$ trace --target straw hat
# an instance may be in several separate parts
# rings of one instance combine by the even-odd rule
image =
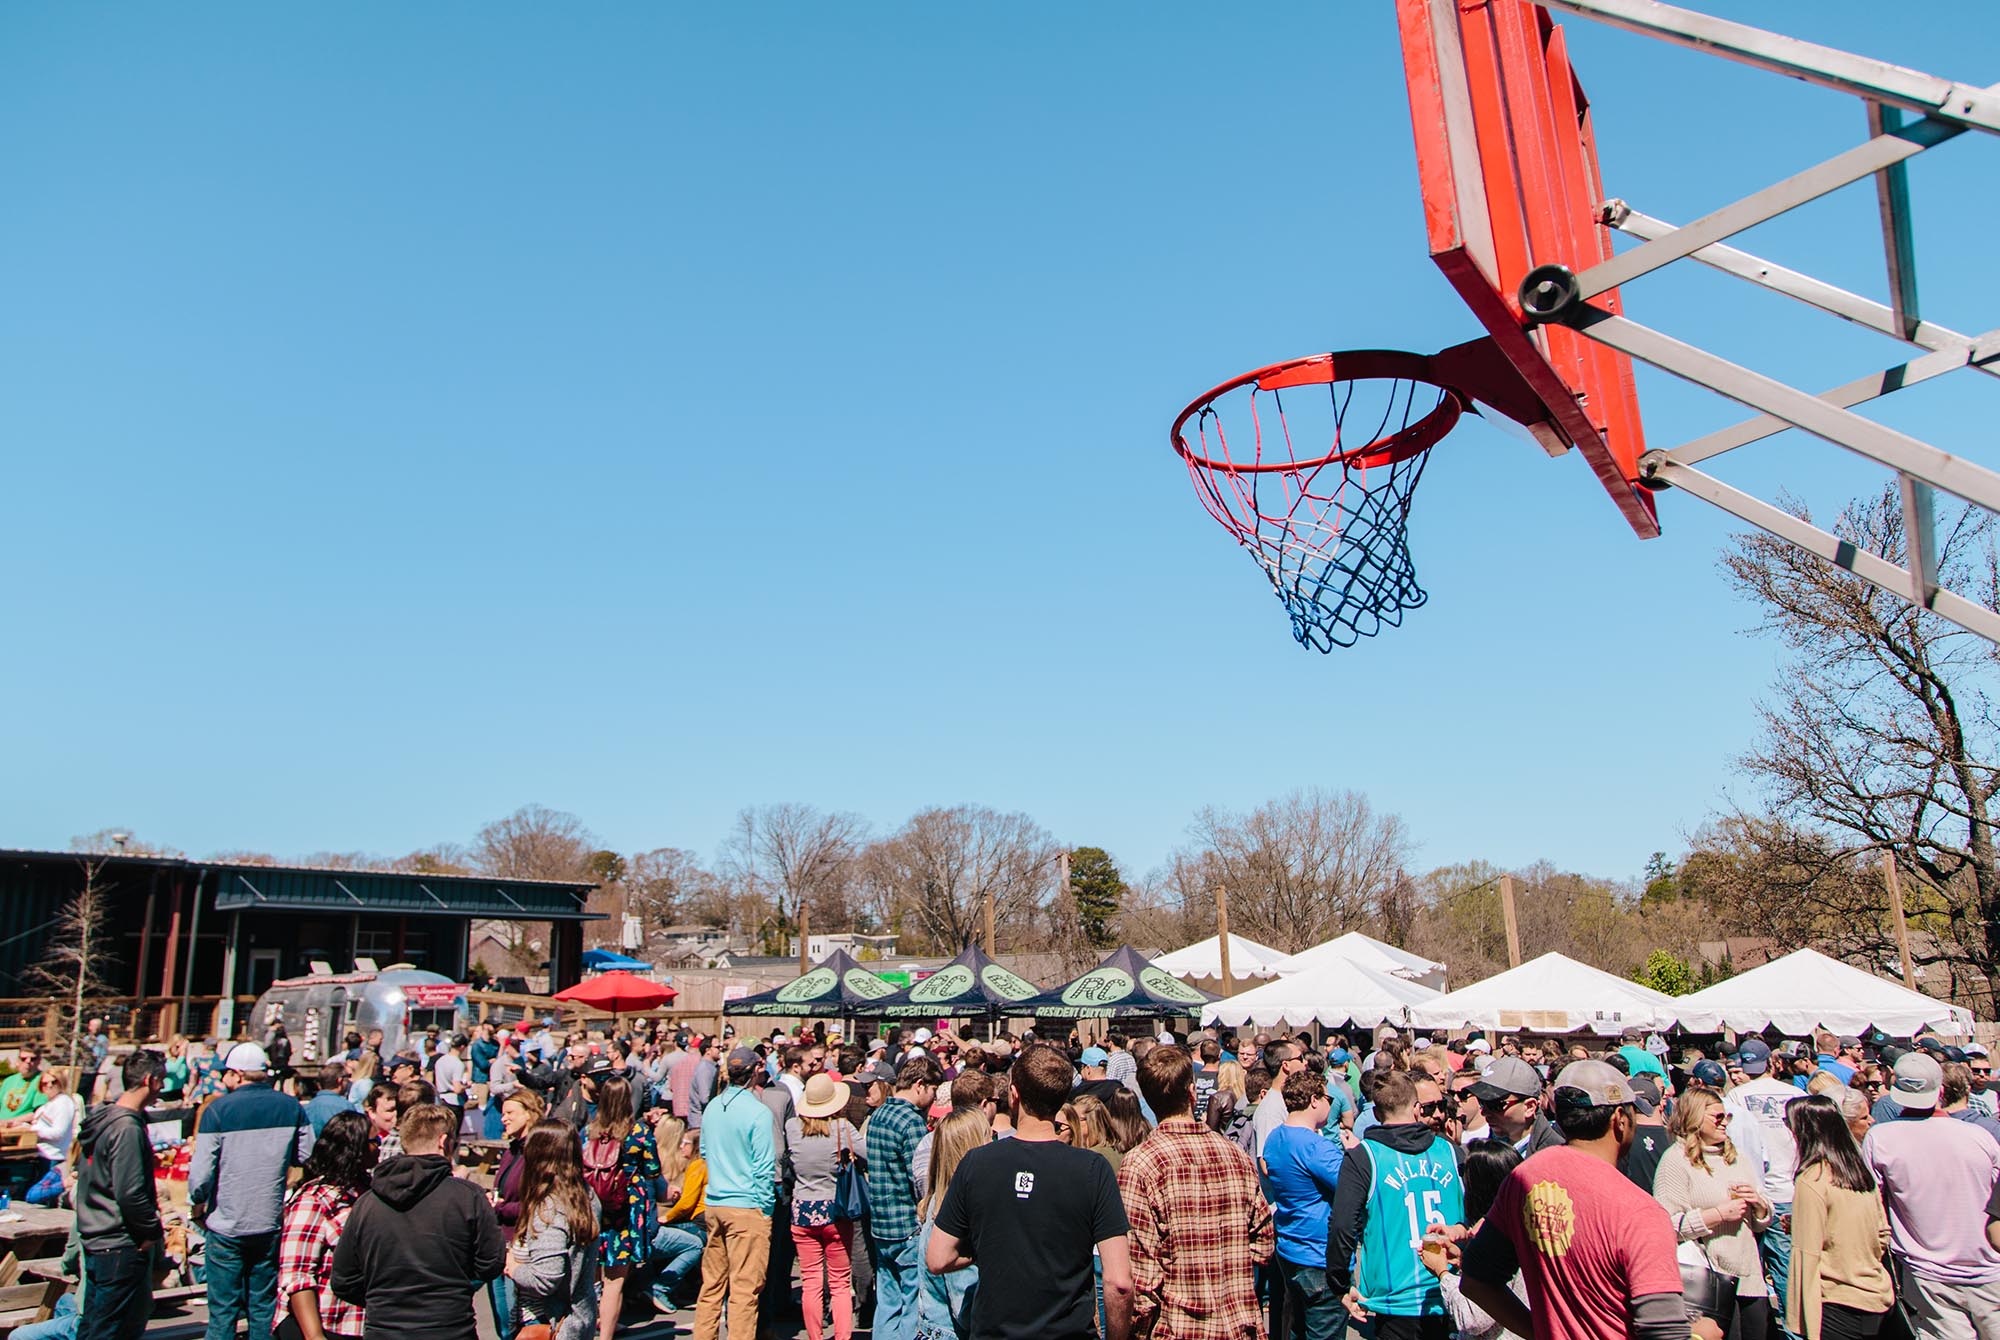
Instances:
[[[822,1073],[813,1075],[805,1083],[799,1113],[802,1118],[826,1118],[840,1114],[848,1106],[850,1095],[848,1088],[834,1080],[831,1076]]]

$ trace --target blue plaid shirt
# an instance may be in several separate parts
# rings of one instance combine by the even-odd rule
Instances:
[[[871,1237],[884,1241],[899,1241],[915,1235],[921,1227],[917,1212],[913,1170],[914,1153],[926,1130],[925,1118],[910,1102],[892,1096],[868,1120],[866,1132],[870,1228]]]

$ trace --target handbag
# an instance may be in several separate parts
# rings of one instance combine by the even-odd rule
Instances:
[[[1676,1254],[1685,1300],[1689,1306],[1715,1322],[1727,1333],[1736,1314],[1738,1286],[1736,1277],[1714,1270],[1704,1247],[1698,1242],[1687,1241],[1679,1244]],[[1688,1259],[1691,1250],[1695,1259]]]
[[[1876,1340],[1913,1340],[1918,1334],[1916,1320],[1911,1316],[1907,1302],[1903,1276],[1893,1252],[1884,1252],[1883,1263],[1889,1274],[1892,1290],[1892,1301],[1883,1318]]]
[[[869,1198],[864,1167],[847,1140],[844,1124],[839,1139],[838,1165],[833,1203],[833,1217],[837,1220],[857,1222],[867,1217],[869,1212]]]

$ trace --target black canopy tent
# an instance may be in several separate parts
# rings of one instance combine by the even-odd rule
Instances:
[[[891,1018],[930,1017],[972,1017],[991,1018],[1010,1011],[1039,992],[1036,986],[988,956],[975,944],[923,980],[875,1004],[869,1012]]]
[[[860,965],[844,950],[838,950],[801,976],[772,990],[724,1003],[723,1014],[801,1018],[873,1016],[880,1013],[881,1002],[898,993],[898,987]]]
[[[1129,947],[1120,947],[1093,969],[1067,983],[1004,1008],[1007,1014],[1030,1014],[1047,1018],[1172,1017],[1196,1015],[1218,999],[1161,970]]]

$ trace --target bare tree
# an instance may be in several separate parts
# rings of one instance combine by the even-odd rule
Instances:
[[[600,844],[576,816],[532,803],[499,820],[486,824],[478,833],[471,852],[472,863],[479,872],[503,878],[582,881],[589,878],[589,860]]]
[[[1995,722],[1991,692],[1997,650],[1988,643],[1772,536],[1751,532],[1723,559],[1726,576],[1763,611],[1761,630],[1776,634],[1791,651],[1790,661],[1762,708],[1762,739],[1741,761],[1747,773],[1767,786],[1772,812],[1767,824],[1746,819],[1737,834],[1758,843],[1763,853],[1800,863],[1803,885],[1821,899],[1832,897],[1825,923],[1849,950],[1880,952],[1884,936],[1880,885],[1842,867],[1865,855],[1889,851],[1912,877],[1916,918],[1933,940],[1926,956],[1976,980],[1988,1005],[2000,990],[2000,870],[1995,841]],[[1947,588],[1979,591],[1989,606],[1995,603],[1994,517],[1967,505],[1939,518],[1938,575]],[[1893,487],[1845,507],[1831,528],[1845,540],[1901,565],[1908,560],[1900,497]]]
[[[1356,792],[1330,792],[1308,787],[1238,815],[1210,807],[1200,812],[1193,827],[1195,844],[1177,853],[1171,867],[1176,881],[1198,880],[1210,889],[1220,884],[1227,892],[1233,930],[1288,952],[1301,950],[1341,932],[1369,924],[1381,915],[1384,898],[1397,886],[1412,846],[1401,817],[1376,814],[1366,797]]]
[[[864,821],[851,814],[822,811],[802,803],[781,803],[742,810],[725,853],[725,871],[739,886],[768,900],[772,908],[771,923],[761,928],[766,942],[784,953],[782,944],[796,928],[799,908],[806,907],[823,930],[850,925],[855,914],[851,894],[857,873],[856,860],[866,831]]]
[[[1058,845],[1026,814],[1000,812],[978,805],[928,809],[913,816],[897,833],[870,846],[861,865],[868,890],[881,918],[904,933],[912,931],[937,953],[955,953],[982,933],[987,896],[994,899],[996,928],[1017,945],[1025,938],[1038,945],[1049,937],[1042,919],[1044,904],[1056,893]]]
[[[103,860],[80,861],[84,884],[49,923],[49,937],[25,979],[31,991],[55,997],[56,1049],[67,1053],[67,1065],[74,1068],[86,1047],[83,1037],[85,1022],[117,994],[104,975],[108,970],[113,942],[110,929],[111,903]]]
[[[589,880],[590,861],[600,844],[576,816],[532,803],[499,820],[486,824],[478,833],[469,857],[475,871],[500,878],[556,880],[582,882]],[[478,923],[474,931],[494,934],[517,960],[534,961],[532,945],[549,941],[548,922],[495,921]]]

